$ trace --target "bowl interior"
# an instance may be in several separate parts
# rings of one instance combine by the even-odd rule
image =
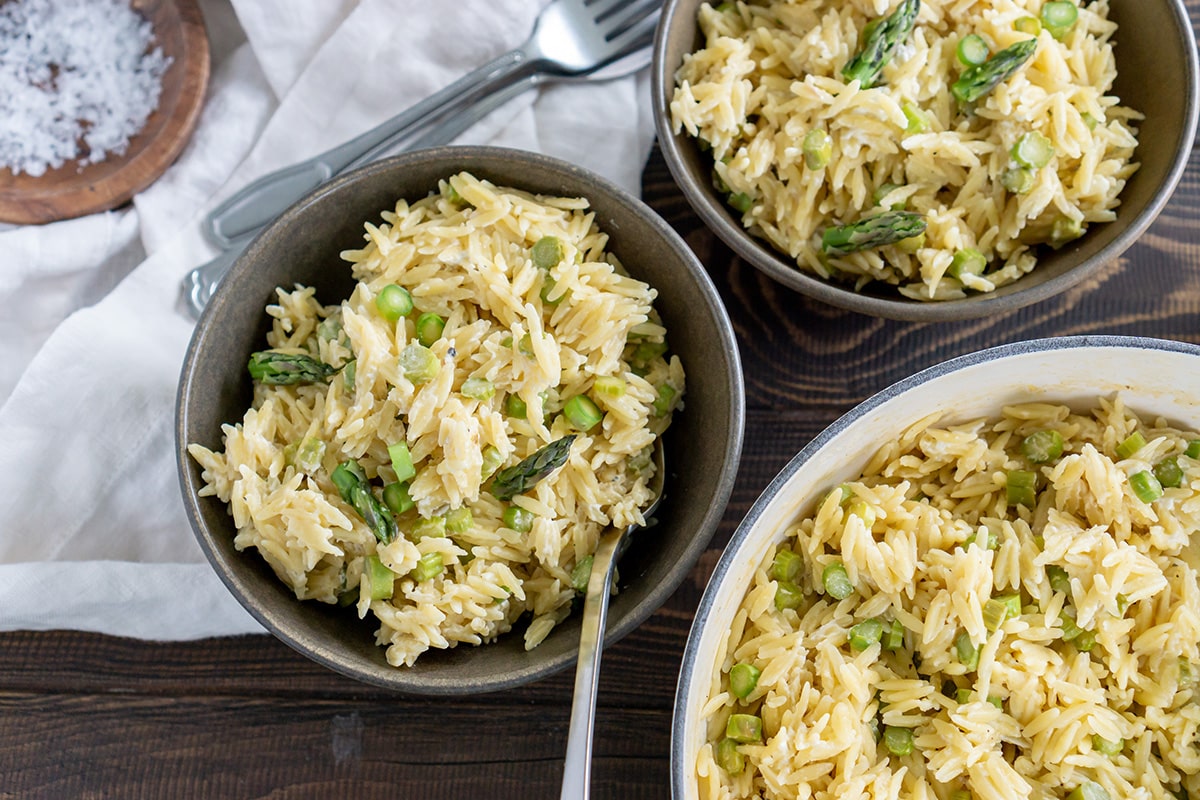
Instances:
[[[563,162],[508,150],[481,148],[449,148],[414,153],[376,164],[329,184],[292,208],[253,243],[223,282],[198,325],[185,362],[180,387],[177,430],[183,496],[202,548],[234,594],[266,627],[302,652],[336,670],[371,683],[413,692],[450,694],[503,688],[539,677],[572,664],[578,647],[578,614],[561,625],[536,649],[526,653],[518,630],[487,646],[427,652],[412,669],[388,667],[383,649],[374,644],[375,623],[320,604],[298,602],[256,553],[237,553],[233,547],[234,524],[223,504],[215,498],[197,498],[201,472],[183,450],[190,441],[221,448],[220,424],[240,421],[251,400],[251,385],[243,368],[250,353],[262,348],[269,321],[262,309],[273,299],[276,285],[315,285],[318,299],[329,304],[348,296],[354,281],[338,252],[361,247],[363,221],[374,221],[399,198],[417,199],[436,189],[437,181],[463,169],[496,184],[542,193],[588,197],[600,227],[611,235],[610,247],[632,275],[647,281],[660,292],[656,304],[687,372],[686,408],[673,421],[666,440],[667,482],[657,526],[638,533],[620,564],[622,588],[609,609],[608,642],[626,634],[666,600],[710,540],[731,492],[741,446],[744,413],[740,366],[731,324],[707,275],[683,242],[649,209],[614,186]]]
[[[209,76],[209,41],[197,0],[133,0],[132,9],[153,25],[155,45],[172,61],[163,76],[159,104],[140,131],[130,139],[124,154],[109,153],[105,160],[82,167],[71,161],[40,176],[14,175],[7,169],[0,169],[0,220],[22,224],[40,224],[116,208],[153,182],[175,161],[190,137],[202,108]]]
[[[996,416],[1004,405],[1029,401],[1064,402],[1080,411],[1094,406],[1097,398],[1119,393],[1127,406],[1144,417],[1160,415],[1184,428],[1200,428],[1200,408],[1194,401],[1200,389],[1200,346],[1130,337],[1065,337],[1012,344],[958,358],[914,375],[881,392],[843,416],[804,448],[780,473],[758,499],[726,548],[703,596],[690,633],[676,698],[672,752],[672,778],[675,798],[699,796],[693,767],[706,733],[700,713],[712,680],[717,655],[761,557],[772,544],[782,540],[790,523],[811,509],[833,486],[858,476],[881,442],[898,437],[904,429],[934,411],[944,412],[946,422]]]
[[[674,77],[685,55],[704,45],[696,19],[703,0],[668,0],[655,44],[652,89],[658,136],[668,167],[691,205],[707,224],[734,251],[776,281],[829,304],[885,318],[925,321],[971,318],[1013,309],[1054,296],[1126,251],[1160,212],[1185,169],[1196,132],[1198,73],[1195,40],[1187,13],[1180,0],[1113,1],[1109,17],[1118,24],[1115,50],[1118,74],[1113,91],[1124,103],[1143,114],[1136,157],[1141,165],[1122,191],[1116,222],[1092,226],[1084,237],[1059,250],[1042,249],[1037,269],[1014,283],[987,294],[937,303],[914,301],[881,290],[856,293],[802,272],[764,241],[749,235],[711,184],[711,160],[686,133],[673,132],[668,107],[674,90]]]

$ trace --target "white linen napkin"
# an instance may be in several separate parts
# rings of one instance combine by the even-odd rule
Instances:
[[[202,215],[253,178],[331,147],[380,122],[525,39],[542,4],[522,0],[460,0],[447,4],[401,0],[203,0],[202,5],[213,49],[212,81],[199,125],[180,160],[126,209],[43,226],[2,227],[0,240],[0,486],[0,629],[72,629],[167,641],[262,630],[229,594],[203,558],[184,515],[176,474],[173,437],[174,395],[192,323],[180,305],[179,283],[187,271],[216,253],[199,232]],[[647,76],[643,74],[602,84],[548,86],[526,94],[495,112],[458,141],[516,147],[556,156],[592,169],[636,194],[653,139]]]

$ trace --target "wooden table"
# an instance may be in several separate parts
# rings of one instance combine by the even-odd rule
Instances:
[[[338,798],[402,800],[409,798],[541,798],[558,797],[573,678],[569,671],[517,690],[465,699],[404,698],[341,677],[306,660],[268,635],[163,644],[68,632],[0,634],[0,798]],[[748,410],[744,453],[734,495],[710,548],[664,607],[605,655],[596,731],[593,796],[600,798],[667,798],[672,701],[681,655],[694,609],[720,551],[758,494],[795,453],[827,425],[864,398],[921,368],[981,348],[1028,338],[1087,333],[1133,334],[1200,342],[1200,164],[1194,156],[1175,197],[1139,244],[1093,279],[1056,299],[997,318],[937,325],[882,321],[824,306],[769,281],[730,253],[690,212],[656,150],[645,171],[645,199],[676,227],[708,267],[734,320],[745,370]],[[1200,0],[1188,0],[1195,19],[1200,17]]]

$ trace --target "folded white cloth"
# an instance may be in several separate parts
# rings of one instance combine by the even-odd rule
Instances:
[[[199,219],[220,200],[259,175],[322,151],[380,122],[525,39],[542,4],[524,0],[460,0],[450,3],[412,3],[387,0],[206,0],[202,5],[213,49],[213,75],[201,121],[182,157],[165,175],[121,210],[53,224],[0,229],[0,486],[0,629],[74,629],[153,639],[184,639],[262,630],[218,581],[193,539],[180,499],[173,443],[174,394],[192,323],[180,306],[180,281],[188,270],[216,254],[200,233]],[[636,194],[653,138],[647,75],[599,84],[547,86],[522,96],[494,113],[458,140],[515,147],[556,156],[594,170]]]

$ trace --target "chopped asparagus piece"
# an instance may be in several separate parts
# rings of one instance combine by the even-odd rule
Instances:
[[[1143,435],[1136,431],[1117,446],[1115,452],[1118,459],[1122,460],[1130,458],[1134,455],[1146,445],[1146,441]]]
[[[777,552],[773,560],[771,570],[771,577],[776,580],[783,580],[794,581],[803,563],[803,557],[791,550],[784,549]]]
[[[964,248],[955,252],[947,271],[950,276],[960,280],[965,275],[982,275],[987,266],[987,259],[980,251],[974,248]]]
[[[892,58],[897,48],[908,39],[920,10],[920,0],[903,0],[890,16],[873,24],[866,36],[861,50],[843,67],[842,75],[848,82],[858,80],[861,88],[869,88],[875,84],[887,62]]]
[[[894,755],[899,756],[909,755],[914,750],[914,739],[912,729],[893,726],[885,726],[883,734],[883,741],[887,750]]]
[[[1040,19],[1046,30],[1056,39],[1062,39],[1075,23],[1078,17],[1078,10],[1075,5],[1067,0],[1051,0],[1043,5],[1040,15]]]
[[[859,651],[865,650],[872,645],[880,642],[883,634],[883,625],[881,621],[873,617],[859,622],[850,629],[849,638],[849,643],[852,649]]]
[[[1145,503],[1151,503],[1162,497],[1164,492],[1162,486],[1153,473],[1147,470],[1143,470],[1129,476],[1128,480],[1131,488],[1138,499]]]
[[[1022,166],[1016,166],[1005,170],[1001,177],[1001,184],[1004,189],[1014,194],[1026,194],[1032,189],[1036,181],[1036,172],[1030,168]]]
[[[576,435],[571,434],[548,444],[514,466],[498,471],[492,485],[492,493],[497,499],[507,500],[527,490],[565,463]]]
[[[416,567],[412,570],[410,574],[413,579],[419,582],[424,582],[440,575],[444,570],[444,563],[442,554],[439,552],[432,552],[421,556],[418,560]]]
[[[585,556],[576,563],[570,575],[570,583],[573,589],[579,593],[586,593],[594,561],[594,556],[590,554]]]
[[[429,347],[441,337],[445,326],[445,320],[438,314],[431,312],[427,312],[420,315],[416,323],[416,330],[418,341],[422,346]]]
[[[581,431],[585,432],[590,430],[603,419],[603,414],[593,401],[585,395],[577,395],[567,400],[563,407],[563,413],[572,426]]]
[[[1176,457],[1167,457],[1157,463],[1153,469],[1153,473],[1163,488],[1176,488],[1182,485],[1183,477],[1183,471]]]
[[[738,749],[738,742],[730,738],[723,738],[716,747],[715,760],[719,767],[727,773],[733,775],[739,774],[744,770],[745,762],[744,756]]]
[[[832,157],[832,140],[828,133],[820,129],[812,129],[805,136],[802,142],[802,151],[806,167],[812,170],[820,169],[828,165]]]
[[[394,589],[394,581],[396,576],[388,567],[384,565],[376,554],[371,554],[366,557],[363,574],[363,580],[367,583],[369,597],[373,600],[391,599]]]
[[[565,249],[561,240],[553,236],[545,236],[538,240],[531,249],[531,260],[535,267],[542,270],[548,270],[560,263],[565,256]]]
[[[1009,470],[1006,475],[1006,492],[1009,505],[1023,505],[1032,510],[1036,504],[1036,495],[1037,473],[1023,470]]]
[[[726,728],[726,737],[740,743],[749,743],[761,740],[762,734],[762,721],[760,717],[749,714],[732,714],[729,718]]]
[[[402,514],[415,506],[415,501],[411,498],[407,483],[395,482],[385,486],[383,492],[383,502],[394,514]]]
[[[976,102],[1013,75],[1033,56],[1037,46],[1037,39],[1027,39],[1016,43],[998,52],[982,64],[965,69],[951,87],[951,91],[959,102],[964,105]]]
[[[1044,135],[1036,131],[1028,131],[1021,136],[1011,150],[1011,155],[1016,162],[1023,166],[1033,168],[1040,168],[1046,166],[1051,161],[1055,154],[1054,144]]]
[[[291,354],[270,350],[254,352],[250,357],[247,367],[252,379],[268,385],[288,385],[323,382],[336,372],[335,368],[313,357],[303,354]]]
[[[406,482],[415,476],[416,471],[407,443],[399,442],[389,445],[387,449],[393,470],[396,474],[397,481]]]
[[[891,244],[922,234],[926,229],[925,217],[917,213],[902,211],[886,211],[846,225],[827,228],[822,235],[822,249],[827,255],[838,256]]]
[[[980,655],[980,649],[974,646],[968,633],[964,631],[959,634],[954,643],[956,654],[960,662],[969,670],[975,670],[978,666]]]
[[[481,401],[487,400],[493,397],[495,393],[495,387],[491,380],[480,377],[469,377],[463,381],[460,391],[464,396]]]
[[[956,54],[958,59],[964,66],[975,66],[986,62],[989,54],[989,49],[984,39],[977,34],[972,33],[965,36],[957,43]]]
[[[737,698],[746,699],[756,687],[762,671],[753,664],[743,662],[734,665],[729,673],[731,691]]]
[[[776,609],[780,611],[799,608],[803,603],[804,598],[803,591],[796,584],[791,581],[785,580],[777,580],[774,602]]]
[[[449,511],[445,516],[445,525],[447,532],[451,533],[460,534],[470,530],[473,524],[473,515],[470,508],[465,506]]]
[[[415,385],[421,385],[434,379],[440,371],[440,364],[433,352],[418,342],[411,342],[401,352],[399,358],[399,365],[406,379]]]
[[[1035,432],[1024,438],[1021,443],[1020,448],[1023,455],[1032,462],[1039,464],[1057,460],[1062,454],[1064,446],[1064,439],[1058,431],[1051,429],[1043,429]]]
[[[381,315],[389,321],[394,322],[407,315],[413,310],[413,302],[410,292],[405,288],[395,284],[390,284],[382,289],[375,299],[375,304]]]
[[[849,578],[843,562],[838,561],[830,564],[825,567],[822,574],[822,582],[826,593],[838,600],[842,600],[854,593],[854,587]]]
[[[387,508],[372,492],[367,478],[360,465],[352,460],[347,460],[338,466],[330,476],[343,500],[354,508],[377,539],[384,544],[392,542],[398,534],[396,522]]]

